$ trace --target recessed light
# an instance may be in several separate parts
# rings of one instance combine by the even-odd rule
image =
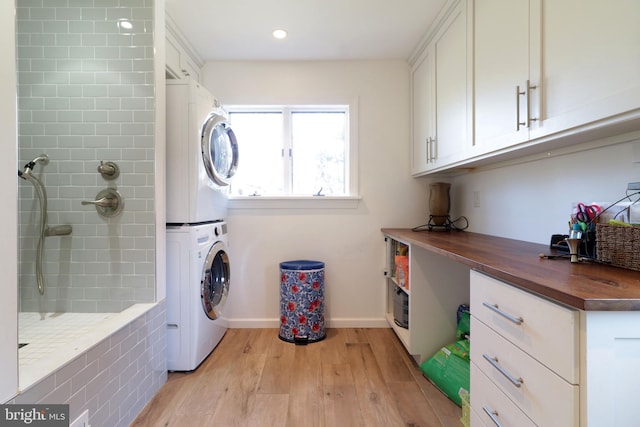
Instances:
[[[283,39],[287,37],[287,31],[283,29],[274,29],[272,32],[273,37],[277,39]]]

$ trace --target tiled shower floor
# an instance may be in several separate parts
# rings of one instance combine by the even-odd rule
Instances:
[[[64,349],[68,349],[81,339],[91,333],[92,329],[96,324],[112,317],[115,313],[51,313],[45,314],[43,319],[40,313],[28,312],[20,312],[19,317],[19,344],[23,345],[19,350],[19,366],[21,378],[31,370],[45,368],[52,356]]]

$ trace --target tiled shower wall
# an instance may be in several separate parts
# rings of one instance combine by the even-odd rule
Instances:
[[[54,403],[58,404],[65,403],[70,405],[70,419],[74,421],[84,410],[89,410],[89,424],[93,427],[128,427],[142,409],[158,391],[167,380],[166,357],[166,309],[164,301],[155,305],[142,315],[44,379],[9,402],[17,404]]]
[[[70,224],[73,228],[71,236],[46,237],[44,257],[45,296],[41,298],[36,287],[35,265],[39,215],[38,199],[30,182],[19,180],[20,200],[20,277],[20,311],[118,312],[135,303],[154,301],[155,278],[154,175],[154,93],[153,0],[16,0],[16,8],[19,129],[19,159],[21,166],[42,153],[49,155],[50,164],[35,166],[35,173],[44,183],[48,196],[48,225]],[[94,206],[80,204],[84,200],[95,200],[98,192],[108,187],[117,189],[124,199],[124,210],[119,216],[106,219],[98,215]],[[120,175],[114,182],[103,179],[97,170],[101,160],[114,162],[120,167]],[[132,22],[132,30],[118,26],[124,20]]]

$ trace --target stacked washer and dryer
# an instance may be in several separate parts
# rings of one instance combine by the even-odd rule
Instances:
[[[226,222],[228,187],[237,167],[238,151],[236,139],[228,121],[228,116],[214,97],[194,80],[167,81],[166,164],[167,191],[166,204],[167,281],[168,371],[190,371],[196,369],[218,344],[226,332],[226,321],[222,317],[230,282],[230,266]]]

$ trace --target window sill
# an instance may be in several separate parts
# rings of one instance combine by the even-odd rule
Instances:
[[[343,196],[339,197],[325,196],[230,196],[228,202],[228,209],[353,209],[357,208],[361,197],[359,196]]]

